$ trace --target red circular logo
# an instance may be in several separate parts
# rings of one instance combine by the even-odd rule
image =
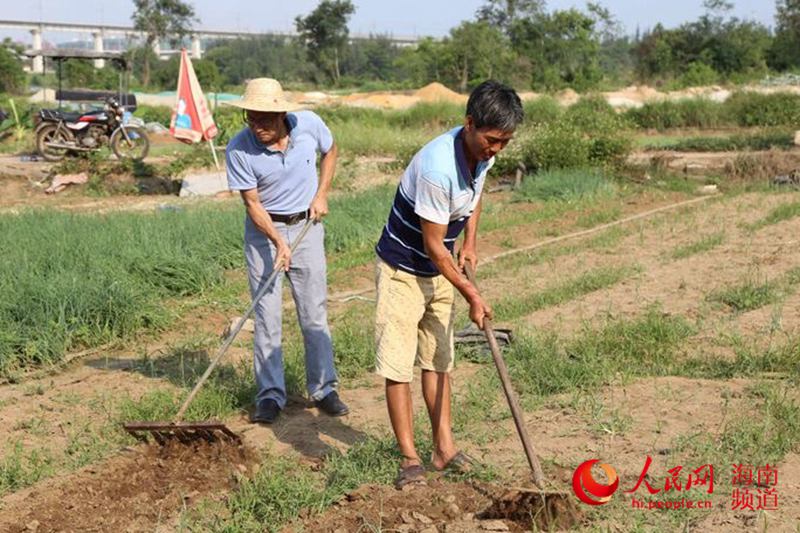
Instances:
[[[619,483],[619,479],[615,470],[612,466],[604,463],[599,463],[598,458],[586,461],[577,467],[573,475],[573,489],[577,497],[582,501],[590,505],[602,505],[610,501],[612,494],[617,490]],[[598,463],[604,471],[608,480],[608,485],[598,483],[592,476],[592,466]],[[592,499],[589,495],[593,496],[597,499]]]

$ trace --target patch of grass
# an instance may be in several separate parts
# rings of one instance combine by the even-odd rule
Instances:
[[[773,225],[800,216],[800,202],[794,202],[783,204],[773,209],[767,216],[760,220],[746,226],[750,231],[754,231],[770,225]]]
[[[521,394],[536,397],[545,397],[553,394],[578,390],[587,390],[610,382],[619,377],[646,375],[668,375],[677,368],[676,358],[682,342],[693,333],[693,328],[681,317],[665,315],[656,308],[650,308],[645,314],[632,320],[611,320],[606,326],[597,329],[587,328],[571,340],[562,341],[552,333],[541,334],[534,337],[520,336],[509,351],[506,358],[516,387]]]
[[[796,381],[800,376],[800,337],[789,338],[785,344],[764,346],[736,339],[732,342],[735,358],[725,357],[691,358],[684,361],[679,371],[683,375],[694,377],[703,377],[711,379],[730,379],[737,376],[752,376],[762,373],[786,373]]]
[[[334,356],[339,377],[345,379],[355,379],[374,369],[375,359],[374,332],[374,307],[370,305],[354,305],[337,317],[333,327]]]
[[[594,169],[569,169],[567,170],[553,170],[540,173],[523,180],[522,185],[515,195],[516,199],[524,201],[538,200],[547,201],[574,201],[587,198],[610,197],[616,193],[616,186],[601,171]]]
[[[52,475],[53,467],[51,456],[44,450],[26,450],[21,441],[6,444],[9,448],[0,461],[0,496],[34,484],[41,479]]]
[[[669,253],[669,257],[675,260],[684,259],[700,253],[707,252],[723,243],[725,239],[725,233],[722,231],[702,237],[699,239],[687,244],[679,246],[674,249]]]
[[[698,464],[712,464],[729,468],[733,464],[749,464],[755,469],[767,464],[776,465],[789,453],[800,449],[800,406],[794,394],[794,389],[783,384],[760,382],[748,388],[746,400],[748,416],[728,416],[720,434],[705,432],[682,436],[676,440],[673,454],[679,459],[689,459]],[[730,476],[722,476],[721,487],[730,488]]]
[[[329,262],[329,272],[335,272],[363,264],[374,257],[374,247],[378,240],[388,217],[397,186],[387,185],[374,188],[358,193],[332,198],[330,202],[330,213],[326,218],[326,252],[332,256]]]
[[[775,280],[760,281],[749,275],[744,283],[727,287],[713,292],[708,296],[708,300],[723,303],[736,312],[743,312],[753,310],[777,302],[793,290],[796,285],[800,284],[800,268],[795,268]]]
[[[266,458],[258,473],[251,479],[242,479],[237,490],[228,498],[224,510],[214,506],[191,513],[187,520],[197,530],[220,532],[246,532],[279,531],[287,524],[299,516],[301,512],[312,514],[321,512],[348,492],[364,484],[371,483],[389,484],[396,474],[398,457],[393,438],[388,437],[380,439],[371,437],[353,445],[345,454],[333,453],[327,458],[321,471],[316,474],[292,458],[283,456]]]
[[[38,211],[0,217],[0,290],[4,296],[0,308],[0,374],[16,367],[57,362],[65,351],[100,345],[113,340],[127,337],[143,329],[160,329],[170,318],[163,305],[164,298],[198,293],[222,281],[222,270],[241,265],[241,214],[239,210],[215,208],[145,214],[119,212],[107,216]]]
[[[749,279],[742,284],[730,287],[716,291],[707,297],[711,301],[715,301],[723,303],[735,311],[740,312],[753,310],[775,302],[779,298],[778,288],[774,283],[766,282],[760,283],[753,279]]]
[[[541,291],[527,295],[514,295],[501,300],[493,307],[497,318],[504,320],[513,320],[539,310],[565,302],[595,291],[612,286],[637,271],[636,267],[625,266],[627,267],[602,267],[588,271],[566,281],[546,288]]]
[[[686,152],[710,152],[756,150],[768,150],[774,148],[789,149],[794,146],[793,132],[784,130],[768,131],[756,133],[727,136],[709,136],[660,138],[653,144],[644,145],[644,150],[670,150]]]
[[[240,205],[201,205],[196,208],[148,213],[117,212],[112,215],[79,214],[37,210],[15,215],[0,215],[0,290],[3,295],[0,305],[0,374],[9,375],[21,368],[58,362],[65,352],[87,348],[130,337],[145,330],[159,331],[175,317],[168,308],[171,302],[191,296],[199,296],[226,283],[224,271],[243,268],[242,238],[244,213]],[[335,272],[368,262],[374,257],[373,249],[389,211],[395,188],[386,186],[331,199],[331,214],[326,220],[326,246],[331,258],[330,271]]]

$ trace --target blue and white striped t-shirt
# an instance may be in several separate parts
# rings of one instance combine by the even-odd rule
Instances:
[[[464,152],[460,126],[430,141],[413,158],[401,178],[388,219],[376,248],[379,257],[393,267],[419,276],[430,277],[438,275],[439,271],[425,252],[420,222],[420,218],[437,224],[448,225],[444,244],[452,254],[455,242],[478,203],[487,173],[494,160],[478,162],[475,175],[471,175]]]

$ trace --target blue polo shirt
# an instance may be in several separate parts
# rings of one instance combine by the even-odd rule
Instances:
[[[274,214],[292,214],[307,210],[318,189],[317,153],[328,153],[334,143],[331,132],[321,118],[311,111],[299,111],[286,114],[286,122],[289,129],[289,144],[285,151],[271,150],[261,143],[248,126],[242,130],[228,143],[226,151],[226,166],[229,189],[239,191],[257,188],[262,205],[268,212]]]
[[[430,277],[438,275],[439,271],[425,252],[420,219],[447,226],[444,244],[452,254],[455,242],[478,203],[484,185],[486,174],[493,164],[494,159],[478,162],[475,175],[471,174],[464,152],[461,126],[457,127],[428,143],[413,157],[400,181],[388,219],[376,248],[379,257],[393,267],[419,276]]]

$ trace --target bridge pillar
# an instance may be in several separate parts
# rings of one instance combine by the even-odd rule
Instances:
[[[153,42],[152,47],[153,51],[158,58],[161,58],[161,50],[160,41],[157,37],[156,40]]]
[[[32,47],[33,50],[42,50],[42,33],[41,29],[36,29],[30,30],[32,35],[33,42]],[[32,59],[32,69],[31,69],[33,73],[43,73],[44,69],[44,60],[42,56],[34,56]]]
[[[93,48],[95,52],[104,52],[103,37],[102,32],[93,32]],[[96,69],[102,69],[105,65],[105,59],[95,59],[93,62]]]
[[[201,59],[202,55],[201,42],[199,36],[196,35],[192,35],[191,40],[191,55],[192,59]]]

